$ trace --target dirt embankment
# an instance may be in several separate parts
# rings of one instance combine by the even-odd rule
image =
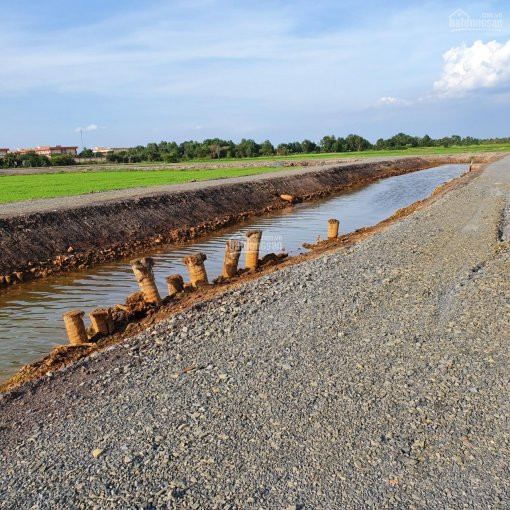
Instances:
[[[382,178],[406,173],[445,163],[468,162],[474,158],[470,156],[415,157],[381,162],[365,162],[349,165],[323,167],[300,175],[270,176],[266,179],[226,184],[219,181],[217,185],[191,191],[183,191],[108,202],[86,206],[30,214],[0,219],[0,286],[5,286],[57,273],[89,267],[99,263],[134,255],[164,244],[194,238],[216,229],[234,224],[250,216],[257,215],[289,206],[279,198],[281,194],[289,194],[301,200],[321,197]],[[485,162],[498,156],[491,154],[476,157],[476,161]]]

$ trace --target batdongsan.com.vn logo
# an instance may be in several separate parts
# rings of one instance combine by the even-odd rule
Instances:
[[[263,232],[259,245],[259,249],[260,253],[281,253],[286,251],[283,240],[283,236],[278,234],[274,234],[268,233]],[[239,232],[228,239],[231,241],[236,241],[240,242],[244,251],[246,248],[246,240],[244,232]]]
[[[502,13],[487,12],[483,13],[477,18],[470,16],[467,12],[460,8],[458,8],[449,15],[449,27],[451,31],[470,31],[474,30],[483,31],[498,31],[503,29],[503,17]]]

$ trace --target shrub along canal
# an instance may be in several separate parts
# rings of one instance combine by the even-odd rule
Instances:
[[[351,232],[361,227],[373,225],[388,217],[395,211],[427,196],[439,185],[458,176],[469,168],[466,164],[448,164],[420,171],[383,179],[364,187],[352,190],[324,200],[300,204],[276,213],[252,219],[235,227],[218,232],[194,242],[164,247],[158,252],[149,254],[155,259],[155,277],[162,296],[166,294],[165,277],[173,273],[180,273],[187,280],[186,268],[181,261],[182,257],[193,253],[202,252],[208,256],[205,264],[210,280],[221,273],[225,241],[234,238],[244,239],[244,231],[251,229],[262,229],[263,233],[260,255],[282,251],[295,255],[305,251],[301,244],[306,242],[313,243],[319,233],[322,239],[326,238],[328,217],[340,219],[340,234]],[[117,303],[123,303],[128,294],[138,289],[128,260],[105,264],[83,272],[66,274],[35,281],[0,291],[0,380],[5,380],[22,366],[48,353],[54,345],[67,342],[62,317],[63,312],[73,309],[83,310],[87,313],[98,307],[109,307]],[[241,268],[244,261],[243,254],[240,260]]]

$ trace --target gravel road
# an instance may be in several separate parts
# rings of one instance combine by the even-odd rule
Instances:
[[[329,254],[261,278],[156,326],[131,340],[2,398],[0,417],[0,508],[237,509],[419,509],[510,508],[510,342],[510,249],[508,241],[510,214],[510,159],[498,161],[463,188],[448,193],[429,206],[345,251]]]

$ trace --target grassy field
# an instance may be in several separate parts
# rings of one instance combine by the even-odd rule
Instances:
[[[280,171],[281,167],[254,167],[250,168],[223,168],[217,169],[183,170],[168,169],[149,171],[114,171],[44,174],[40,174],[13,176],[0,176],[0,203],[14,202],[35,199],[69,196],[103,191],[189,182],[195,180],[203,180],[233,177]]]
[[[233,177],[275,172],[282,170],[282,166],[242,168],[230,167],[214,169],[160,169],[148,171],[132,169],[131,170],[120,164],[118,169],[107,171],[82,172],[23,175],[0,176],[0,203],[23,201],[35,199],[77,195],[119,189],[181,183],[185,182]],[[272,160],[276,161],[314,159],[397,156],[444,154],[453,154],[471,152],[485,152],[510,151],[510,145],[491,144],[487,145],[440,148],[430,148],[401,150],[369,151],[349,153],[316,154],[275,157],[245,158],[242,162],[251,162]],[[205,162],[217,163],[241,160],[237,159],[223,159],[219,160],[201,160]]]
[[[242,161],[252,162],[256,161],[267,160],[283,161],[340,158],[376,157],[393,156],[430,155],[436,154],[440,155],[476,152],[510,152],[510,144],[481,144],[483,145],[441,147],[412,148],[403,150],[372,150],[360,152],[332,153],[306,154],[300,154],[288,156],[262,156],[254,158],[243,158]],[[192,161],[194,162],[201,162],[212,163],[241,161],[237,158],[222,158],[221,160],[213,159],[198,159]]]

